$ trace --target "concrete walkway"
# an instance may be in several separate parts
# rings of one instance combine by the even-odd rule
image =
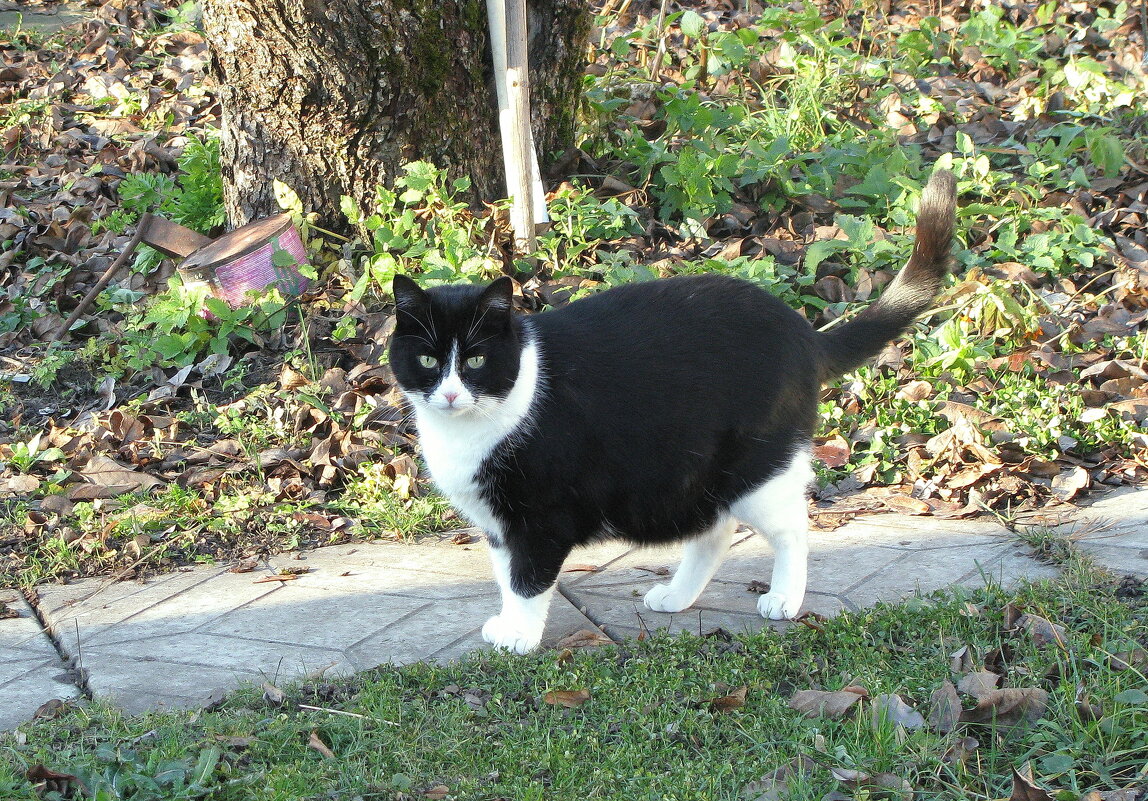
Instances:
[[[20,616],[0,621],[0,729],[16,727],[50,699],[107,698],[129,712],[204,705],[246,681],[280,683],[308,676],[341,676],[382,664],[453,658],[483,646],[480,627],[499,605],[483,542],[477,536],[472,544],[354,544],[280,556],[253,572],[231,573],[228,565],[187,569],[143,582],[110,583],[96,579],[39,587],[31,597],[35,610],[16,591],[0,591],[0,598]],[[990,519],[960,521],[886,514],[861,517],[834,531],[812,533],[809,592],[803,609],[826,615],[955,585],[978,586],[991,579],[1007,585],[1024,579],[1056,576],[1056,569],[1038,561],[1002,527]],[[704,632],[720,627],[735,633],[785,625],[765,621],[755,613],[757,582],[768,578],[772,557],[763,539],[743,532],[715,579],[693,609],[674,615],[650,612],[641,604],[644,591],[667,576],[679,558],[676,549],[634,550],[615,543],[577,551],[569,559],[553,604],[544,644],[551,646],[579,630],[601,631],[613,638],[637,635],[642,629]],[[1064,529],[1088,552],[1119,575],[1148,576],[1148,491],[1124,490],[1077,511]],[[269,579],[283,568],[308,568],[292,581]]]

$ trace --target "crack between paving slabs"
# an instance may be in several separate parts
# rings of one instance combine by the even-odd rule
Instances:
[[[82,663],[82,650],[79,645],[79,640],[77,631],[77,657],[68,657],[62,643],[50,629],[39,607],[39,599],[34,589],[20,591],[25,600],[32,611],[43,635],[49,640],[69,679],[85,699],[92,700],[94,696],[88,683],[87,672]]]
[[[567,591],[559,584],[558,593],[570,603],[597,628],[612,639],[619,643],[630,635],[619,627],[604,622],[590,615],[591,605],[583,604],[578,595]],[[636,607],[634,614],[637,621],[639,630],[651,634],[654,630],[647,623]],[[689,610],[691,615],[696,613],[698,618],[698,636],[702,636],[701,615],[707,611],[718,611],[707,608],[693,607]],[[672,624],[675,615],[684,615],[685,611],[671,614],[667,625]]]

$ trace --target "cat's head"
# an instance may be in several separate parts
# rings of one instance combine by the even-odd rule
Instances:
[[[396,305],[396,325],[389,352],[390,363],[399,385],[417,408],[451,416],[488,413],[510,393],[519,371],[521,346],[512,315],[512,281],[505,276],[485,287],[473,285],[443,285],[424,290],[408,277],[397,274],[392,282]]]

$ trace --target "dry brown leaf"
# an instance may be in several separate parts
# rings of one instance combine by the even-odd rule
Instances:
[[[796,778],[809,777],[817,766],[816,762],[808,756],[801,755],[763,776],[758,780],[747,784],[742,790],[740,796],[747,801],[776,801],[789,795],[790,783]]]
[[[330,759],[335,759],[336,755],[322,740],[316,730],[312,730],[308,742],[308,747],[318,752],[324,757]]]
[[[1037,688],[1005,688],[983,692],[979,697],[975,709],[962,712],[960,722],[973,724],[995,723],[999,725],[1010,726],[1032,723],[1041,718],[1047,709],[1048,699],[1047,691]]]
[[[882,499],[883,504],[895,512],[911,515],[927,515],[932,513],[932,507],[924,501],[904,495],[896,494]]]
[[[895,396],[896,398],[917,401],[929,398],[933,393],[933,388],[930,382],[922,380],[911,380],[899,389]]]
[[[1087,692],[1085,686],[1081,683],[1077,683],[1076,692],[1074,702],[1074,706],[1078,716],[1083,721],[1088,722],[1097,721],[1103,717],[1103,710],[1101,706],[1093,702],[1091,695]]]
[[[1020,607],[1010,601],[1004,608],[1002,612],[1004,620],[1004,626],[1005,630],[1012,630],[1016,628],[1016,624],[1023,615],[1023,611]]]
[[[950,669],[952,673],[960,675],[971,672],[976,664],[976,658],[974,653],[968,645],[965,645],[950,655]]]
[[[834,468],[840,467],[848,463],[851,455],[850,443],[839,434],[830,439],[814,446],[813,451],[813,457],[824,463],[827,467]]]
[[[254,581],[252,583],[286,582],[296,580],[299,578],[299,574],[272,574],[274,575],[265,576]]]
[[[744,706],[746,702],[747,686],[743,685],[727,694],[717,698],[711,699],[708,703],[711,708],[718,712],[730,712]]]
[[[1113,654],[1109,660],[1109,667],[1114,670],[1121,671],[1134,668],[1142,672],[1148,669],[1148,652],[1141,648],[1137,648],[1131,651],[1127,651]]]
[[[963,764],[967,759],[979,746],[979,741],[972,737],[967,736],[958,739],[949,746],[942,757],[943,763],[958,765]]]
[[[1062,626],[1052,623],[1044,617],[1030,613],[1022,615],[1016,622],[1015,628],[1026,630],[1037,647],[1044,647],[1053,643],[1063,649],[1067,649],[1066,630]]]
[[[969,424],[973,427],[991,431],[996,430],[1005,430],[1004,422],[998,417],[968,404],[950,400],[944,400],[938,404],[937,411],[940,415],[950,420],[953,424],[962,423]]]
[[[0,483],[0,492],[8,493],[16,495],[28,495],[36,491],[40,485],[40,479],[34,476],[25,474],[21,474],[8,477]]]
[[[888,721],[897,726],[907,729],[915,729],[925,726],[925,719],[918,711],[908,704],[898,694],[880,694],[873,699],[871,718],[874,728],[880,728],[882,721]]]
[[[1140,787],[1131,787],[1116,790],[1104,791],[1092,791],[1080,798],[1080,801],[1140,801],[1143,797],[1142,793],[1144,788]]]
[[[838,691],[800,690],[795,692],[789,702],[789,707],[808,718],[823,717],[834,719],[842,717],[851,707],[868,694],[861,688],[848,688]]]
[[[279,377],[281,388],[285,390],[291,390],[300,388],[310,383],[307,377],[303,374],[284,364]]]
[[[961,677],[957,685],[957,690],[977,698],[986,692],[995,690],[998,686],[1002,677],[990,671],[982,670]]]
[[[577,708],[590,699],[590,692],[586,689],[580,689],[569,691],[563,690],[549,691],[543,696],[543,700],[546,704],[570,708]]]
[[[291,516],[295,521],[322,531],[329,531],[332,527],[332,523],[329,517],[317,512],[307,511],[297,511]]]
[[[418,463],[410,455],[404,454],[397,457],[387,464],[384,471],[390,478],[394,479],[400,476],[405,476],[411,478],[417,477],[419,473]]]
[[[561,639],[555,646],[560,649],[567,649],[591,647],[615,644],[612,639],[600,631],[587,629],[583,629]]]
[[[286,698],[285,694],[281,689],[270,683],[264,682],[261,686],[264,691],[263,698],[270,703],[277,705],[282,704]]]
[[[891,773],[882,773],[871,775],[863,771],[834,767],[830,769],[833,777],[854,789],[870,791],[870,794],[877,792],[891,793],[906,798],[912,798],[914,791],[912,785],[907,781]]]
[[[1090,486],[1091,478],[1087,470],[1079,466],[1073,466],[1059,473],[1052,481],[1051,488],[1054,494],[1063,501],[1071,501],[1082,491]]]
[[[68,703],[60,699],[50,699],[38,707],[33,714],[33,720],[43,719],[48,720],[57,718],[65,712],[68,708]]]
[[[56,494],[44,497],[40,503],[40,511],[45,513],[56,514],[63,516],[69,515],[72,511],[75,504],[63,495]]]
[[[1054,797],[1046,790],[1036,785],[1033,779],[1030,766],[1026,764],[1022,773],[1013,768],[1012,792],[1009,801],[1055,801]]]
[[[946,733],[954,729],[961,715],[962,707],[953,683],[947,680],[930,696],[930,708],[928,720],[930,728],[937,732]]]
[[[33,788],[40,797],[44,797],[48,793],[56,793],[61,798],[74,798],[74,789],[78,788],[86,795],[90,794],[84,783],[74,775],[49,769],[41,764],[36,764],[27,770],[25,777],[32,784]]]
[[[162,480],[152,475],[133,470],[108,457],[101,455],[96,455],[91,458],[86,466],[78,474],[93,485],[108,488],[128,488],[125,490],[121,489],[120,492],[145,489],[164,484]]]
[[[449,787],[443,784],[437,784],[423,792],[424,797],[433,801],[440,801],[445,798],[450,792]]]
[[[147,426],[141,419],[117,409],[111,412],[108,421],[109,430],[124,445],[130,444],[147,436]]]
[[[598,572],[604,569],[603,567],[596,565],[574,563],[567,565],[562,568],[562,572],[586,572],[591,573]]]

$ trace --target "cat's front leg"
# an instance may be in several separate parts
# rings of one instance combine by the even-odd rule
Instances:
[[[542,638],[550,602],[561,561],[552,570],[546,565],[530,564],[524,555],[514,556],[507,545],[493,541],[488,544],[494,574],[502,596],[502,611],[487,620],[482,630],[483,639],[495,647],[523,654],[537,647]]]

